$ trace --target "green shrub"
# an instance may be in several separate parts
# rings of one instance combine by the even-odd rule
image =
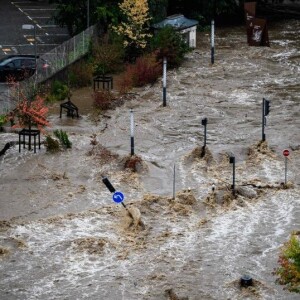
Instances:
[[[91,84],[93,75],[92,64],[85,61],[82,61],[70,66],[69,73],[69,81],[71,86],[76,88],[88,86]]]
[[[51,88],[50,94],[47,97],[47,101],[50,102],[57,101],[61,101],[67,98],[70,92],[70,91],[67,85],[61,82],[62,81],[55,80],[52,85]]]
[[[61,144],[64,148],[71,148],[72,146],[72,144],[69,140],[68,135],[65,131],[61,130],[54,130],[54,134],[59,140]]]
[[[0,115],[0,127],[2,127],[7,121],[7,119],[6,115]]]
[[[293,233],[290,238],[289,241],[284,244],[281,250],[278,261],[281,266],[275,270],[275,274],[279,276],[277,280],[278,283],[286,286],[287,289],[292,292],[300,293],[300,245],[299,234]]]
[[[152,37],[150,44],[151,51],[155,51],[157,56],[157,60],[162,61],[163,57],[167,57],[168,67],[177,67],[183,62],[184,56],[190,49],[187,43],[183,39],[180,33],[176,31],[170,26],[166,26],[158,31],[158,33]]]
[[[60,147],[59,142],[58,140],[54,139],[49,135],[48,136],[47,134],[45,143],[46,149],[46,150],[50,152],[54,152],[58,151]]]

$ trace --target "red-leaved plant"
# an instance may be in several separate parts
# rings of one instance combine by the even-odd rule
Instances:
[[[32,102],[22,95],[21,98],[17,104],[15,109],[10,112],[7,116],[9,120],[14,122],[13,128],[20,128],[31,127],[31,125],[35,125],[41,132],[45,132],[44,129],[45,126],[50,126],[50,124],[46,117],[47,117],[48,109],[44,103],[44,99],[40,96],[36,96]]]

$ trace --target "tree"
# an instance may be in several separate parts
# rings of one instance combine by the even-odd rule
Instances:
[[[56,10],[53,16],[53,18],[61,27],[66,26],[70,35],[72,36],[77,34],[86,29],[87,25],[88,3],[89,5],[89,10],[90,14],[89,17],[91,25],[98,22],[103,27],[105,31],[110,23],[116,18],[117,10],[116,8],[119,1],[115,0],[49,0],[50,3],[56,4]]]
[[[51,0],[48,2],[56,4],[56,10],[53,16],[53,18],[60,27],[66,26],[69,33],[72,36],[77,34],[86,28],[87,20],[87,0]]]
[[[150,48],[151,50],[156,52],[157,60],[162,61],[165,56],[168,62],[168,67],[178,67],[184,59],[184,55],[189,51],[189,47],[182,37],[180,33],[176,31],[172,26],[166,26],[159,30],[157,34],[152,38]]]
[[[151,21],[154,23],[156,23],[162,20],[163,19],[167,16],[167,12],[168,0],[148,0],[149,9],[149,13],[151,17]]]
[[[36,125],[39,130],[43,131],[43,126],[49,126],[50,124],[47,119],[48,108],[45,106],[43,97],[36,96],[34,100],[30,101],[22,95],[20,100],[17,105],[15,109],[8,114],[8,119],[14,120],[15,124],[14,123],[13,128],[24,128],[28,126],[30,130],[32,125]],[[15,122],[16,118],[18,120]]]
[[[147,0],[122,0],[124,1],[118,5],[123,15],[124,19],[120,25],[112,27],[115,32],[119,35],[123,37],[124,46],[128,51],[129,56],[137,57],[140,52],[140,50],[145,48],[147,44],[147,39],[152,36],[148,31],[149,20],[150,20],[148,3]]]

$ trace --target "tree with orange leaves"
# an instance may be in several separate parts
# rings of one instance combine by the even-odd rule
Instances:
[[[16,118],[17,120],[13,127],[14,128],[24,128],[28,126],[31,128],[32,125],[35,125],[43,133],[43,127],[50,126],[50,124],[46,117],[47,117],[48,109],[44,104],[44,100],[41,96],[36,96],[34,100],[30,101],[23,96],[23,99],[20,100],[14,110],[8,114],[8,118],[15,121]]]

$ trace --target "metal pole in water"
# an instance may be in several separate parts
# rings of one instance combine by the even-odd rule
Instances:
[[[204,157],[205,155],[206,149],[207,133],[206,126],[207,128],[207,118],[203,118],[205,119],[202,119],[201,123],[204,127],[204,145],[202,149],[201,157]]]
[[[234,156],[230,156],[230,163],[234,164],[233,165],[233,182],[232,187],[233,195],[235,195],[235,158]]]
[[[214,20],[212,20],[211,23],[211,64],[214,64],[214,49],[215,51],[214,46],[214,28],[215,30]]]
[[[285,156],[285,185],[287,185],[287,156]]]
[[[166,78],[167,64],[167,60],[165,56],[163,59],[163,107],[167,106],[166,105]]]
[[[130,117],[131,133],[131,156],[135,155],[134,154],[134,120],[133,111],[131,108],[130,113]]]
[[[265,141],[265,135],[264,131],[265,123],[265,110],[264,112],[265,106],[265,100],[263,97],[262,108],[262,141]]]
[[[175,199],[175,183],[176,173],[175,164],[174,162],[173,175],[173,199]]]
[[[202,119],[201,123],[204,127],[204,148],[206,147],[207,135],[207,128],[206,130],[207,126],[207,118],[203,118],[205,119]]]

